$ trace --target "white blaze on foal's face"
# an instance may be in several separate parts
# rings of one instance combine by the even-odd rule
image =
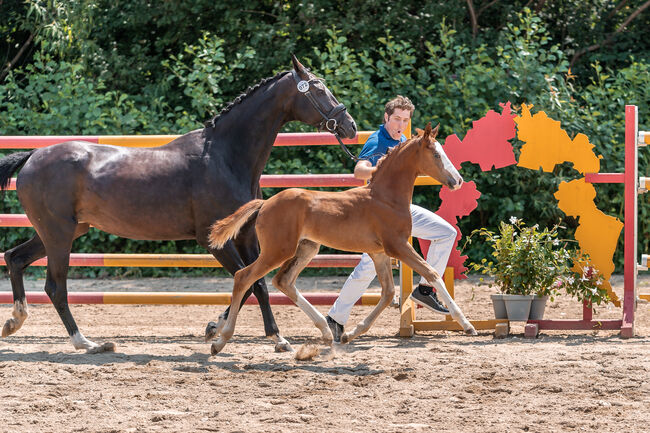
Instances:
[[[463,180],[462,176],[461,176],[447,156],[439,142],[435,140],[434,145],[434,149],[439,155],[441,159],[444,168],[448,174],[448,175],[454,182],[453,186],[446,185],[452,190],[457,190],[462,186]]]

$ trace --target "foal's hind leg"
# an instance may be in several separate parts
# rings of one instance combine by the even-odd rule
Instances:
[[[377,305],[365,319],[358,323],[354,330],[344,333],[341,337],[341,343],[347,343],[358,336],[367,332],[380,314],[392,301],[395,291],[391,266],[390,259],[388,256],[382,253],[370,254],[374,263],[378,278],[382,288],[381,296]]]
[[[40,238],[36,235],[29,240],[7,251],[4,256],[10,277],[14,302],[12,317],[6,321],[2,329],[2,337],[6,337],[18,331],[28,316],[26,299],[23,280],[24,270],[33,262],[45,256],[45,248]]]
[[[252,283],[265,275],[280,264],[281,260],[271,263],[266,262],[262,255],[254,263],[236,272],[234,276],[234,285],[228,318],[217,340],[211,344],[211,353],[214,355],[220,352],[233,334],[239,310],[238,306],[241,304],[245,291]]]
[[[296,288],[295,283],[299,274],[317,253],[321,244],[305,239],[300,242],[294,257],[284,262],[281,268],[272,280],[274,286],[286,295],[312,320],[315,325],[321,332],[325,344],[331,345],[333,341],[333,335],[327,324],[326,318],[305,299]]]
[[[258,302],[262,315],[266,337],[271,339],[276,343],[275,348],[276,352],[294,351],[288,341],[281,336],[271,308],[268,290],[264,277],[263,277],[253,283],[252,290]],[[260,253],[258,239],[254,228],[254,224],[248,223],[240,232],[234,242],[238,252],[246,264],[252,263],[258,258]],[[244,297],[241,306],[251,292],[247,292]]]
[[[71,247],[73,239],[87,232],[90,225],[86,224],[73,225],[61,223],[57,226],[51,225],[57,228],[46,232],[38,230],[47,251],[48,263],[45,290],[61,319],[69,335],[75,349],[84,349],[89,353],[97,353],[107,351],[114,351],[115,343],[106,343],[99,345],[86,339],[79,330],[69,308],[67,296],[67,277]]]
[[[280,334],[271,310],[267,288],[263,278],[253,283],[253,285],[243,295],[239,308],[240,310],[247,298],[254,292],[258,301],[262,314],[265,326],[266,336],[272,339],[276,342],[275,350],[279,352],[292,351],[291,346]],[[249,249],[237,248],[233,241],[228,241],[222,250],[218,250],[210,249],[208,245],[204,245],[232,275],[254,261],[259,256],[256,238],[254,241],[255,249],[252,254]],[[229,306],[219,317],[217,322],[209,322],[205,331],[205,341],[208,341],[218,336],[226,323],[231,307]],[[241,256],[240,252],[246,253]]]

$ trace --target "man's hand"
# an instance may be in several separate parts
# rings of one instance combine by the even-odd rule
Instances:
[[[367,180],[371,178],[372,174],[376,171],[376,167],[373,167],[369,161],[365,160],[361,160],[357,162],[357,163],[354,169],[354,177],[358,179]]]

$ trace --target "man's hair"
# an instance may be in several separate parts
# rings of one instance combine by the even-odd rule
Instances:
[[[385,112],[389,118],[393,113],[397,109],[408,110],[412,118],[415,107],[408,97],[405,97],[401,95],[397,95],[395,98],[387,102],[385,106]]]

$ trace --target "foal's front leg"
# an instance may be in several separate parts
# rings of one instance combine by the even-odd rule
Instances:
[[[468,321],[460,309],[449,294],[440,275],[423,259],[418,255],[408,241],[404,242],[387,246],[387,253],[405,263],[421,275],[435,287],[438,295],[441,299],[448,307],[451,315],[462,327],[467,335],[478,335],[472,324]]]
[[[395,291],[390,260],[388,256],[382,253],[370,254],[373,261],[382,290],[380,300],[376,306],[367,317],[357,324],[354,330],[344,333],[341,337],[341,343],[347,343],[358,336],[367,332],[381,313],[392,301]]]

